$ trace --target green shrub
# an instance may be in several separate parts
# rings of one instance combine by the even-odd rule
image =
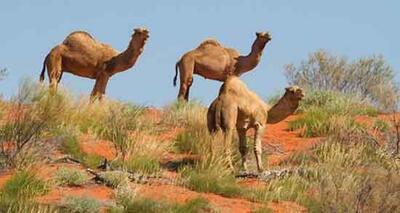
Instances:
[[[61,135],[62,139],[61,148],[63,152],[70,155],[81,162],[86,166],[93,169],[100,165],[103,159],[102,157],[95,154],[89,154],[85,153],[81,150],[79,142],[76,135],[72,134],[68,134],[70,135]]]
[[[126,206],[122,207],[117,207],[111,208],[110,212],[137,212],[156,213],[160,212],[173,213],[199,212],[215,212],[215,209],[211,207],[207,200],[202,198],[198,198],[191,200],[186,203],[182,204],[174,204],[176,203],[171,204],[167,202],[163,201],[158,201],[148,198],[135,198],[129,202]]]
[[[12,178],[8,180],[0,191],[1,203],[12,203],[16,202],[29,200],[37,196],[46,194],[49,190],[49,186],[44,181],[40,179],[33,173],[26,171],[20,171],[15,173]]]
[[[293,64],[286,65],[285,70],[285,74],[290,84],[295,84],[305,89],[310,90],[336,91],[345,94],[354,94],[362,99],[386,109],[394,104],[396,95],[393,69],[387,63],[382,56],[378,56],[364,57],[351,62],[344,57],[338,57],[321,50],[319,50],[309,55],[308,60],[303,60],[297,67]]]
[[[126,167],[128,171],[133,172],[145,174],[154,174],[159,172],[161,168],[160,169],[160,164],[157,157],[144,153],[136,155],[134,155],[130,156],[126,162]]]
[[[45,133],[51,130],[54,126],[58,126],[60,122],[59,116],[65,112],[65,100],[63,95],[54,94],[36,84],[29,83],[28,81],[24,81],[19,87],[18,94],[11,99],[11,103],[12,107],[9,112],[12,116],[12,119],[8,119],[0,124],[0,154],[5,160],[6,167],[19,168],[24,168],[36,163],[36,161],[43,159],[47,153],[43,152],[45,144],[42,142],[41,137],[45,135]]]
[[[88,182],[89,178],[89,176],[84,172],[80,170],[75,168],[70,168],[62,167],[57,170],[55,178],[56,182],[61,185],[75,186],[79,186],[84,184]]]
[[[93,198],[85,197],[79,197],[69,196],[65,198],[64,202],[65,207],[71,212],[87,213],[91,213],[100,212],[101,203],[97,200]]]
[[[380,119],[377,119],[374,121],[373,128],[378,130],[382,132],[385,132],[389,130],[390,129],[390,125],[385,121]]]
[[[111,187],[114,188],[120,187],[128,185],[129,181],[129,175],[127,172],[119,171],[107,171],[99,174],[102,179],[104,180],[106,185]]]
[[[208,192],[230,197],[240,196],[244,193],[241,187],[237,184],[234,176],[226,174],[225,175],[220,173],[218,168],[214,169],[210,168],[204,169],[194,168],[186,168],[181,171],[182,177],[184,181],[185,186],[195,191],[202,192]]]

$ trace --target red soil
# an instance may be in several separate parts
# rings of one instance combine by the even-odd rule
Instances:
[[[263,144],[264,147],[268,147],[268,143],[281,149],[280,152],[271,154],[268,157],[268,165],[276,165],[287,158],[292,154],[296,152],[304,151],[310,149],[314,146],[319,142],[321,138],[304,138],[299,136],[300,131],[288,131],[288,122],[296,119],[296,116],[290,116],[283,121],[273,125],[268,125],[267,128],[266,133],[264,137]]]
[[[80,187],[56,187],[51,190],[48,194],[37,198],[36,200],[39,202],[49,204],[60,203],[68,196],[81,196],[94,198],[104,202],[111,201],[111,200],[113,196],[113,190],[110,188],[102,185],[92,184],[93,185],[88,185]]]
[[[80,143],[80,147],[82,151],[88,154],[94,154],[110,160],[114,159],[116,154],[114,147],[110,141],[97,139],[92,136],[88,135],[84,135],[79,138]]]

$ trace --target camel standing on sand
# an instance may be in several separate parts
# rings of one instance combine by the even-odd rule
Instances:
[[[193,82],[193,74],[197,74],[206,78],[214,80],[223,81],[230,75],[239,76],[255,68],[258,64],[261,58],[263,50],[267,42],[271,40],[271,35],[266,32],[256,32],[256,38],[249,54],[245,56],[240,56],[239,52],[232,48],[225,48],[217,40],[209,39],[204,41],[195,49],[185,53],[177,63],[175,67],[176,73],[173,82],[175,87],[179,68],[180,72],[180,87],[178,97],[178,99],[183,99],[188,101],[190,88]]]
[[[253,92],[249,90],[243,82],[237,77],[229,77],[224,83],[220,89],[218,97],[213,101],[208,110],[207,117],[208,128],[211,133],[221,130],[225,133],[224,141],[225,153],[230,167],[233,168],[229,148],[231,143],[234,130],[236,128],[239,138],[239,148],[242,159],[242,167],[247,172],[247,157],[248,151],[246,133],[249,128],[255,128],[254,143],[254,151],[258,170],[260,173],[263,169],[261,158],[262,153],[261,140],[264,134],[266,128],[266,124],[273,124],[281,121],[295,112],[299,105],[299,101],[304,97],[304,93],[302,89],[296,86],[288,87],[284,95],[272,108],[267,104]]]
[[[41,83],[44,79],[44,73],[47,66],[50,86],[53,90],[57,90],[57,84],[60,82],[63,72],[68,72],[79,76],[96,80],[91,96],[92,98],[97,97],[101,98],[105,93],[106,86],[110,77],[115,74],[126,70],[134,66],[139,56],[143,52],[143,48],[148,37],[148,30],[143,28],[136,28],[127,49],[120,53],[107,44],[104,44],[97,41],[87,32],[79,31],[73,32],[66,37],[62,44],[59,44],[50,51],[44,60],[43,67],[40,77]]]

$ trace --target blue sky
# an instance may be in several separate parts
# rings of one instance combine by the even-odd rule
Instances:
[[[310,53],[319,49],[325,49],[335,54],[344,55],[351,59],[374,54],[382,54],[397,73],[400,69],[400,1],[369,1],[355,0],[317,1],[217,0],[186,1],[180,0],[159,1],[149,0],[136,1],[68,0],[38,0],[34,1],[24,0],[0,0],[0,68],[8,68],[9,74],[6,79],[0,82],[0,93],[7,98],[16,92],[21,78],[28,77],[38,80],[44,57],[52,47],[63,41],[66,35],[75,30],[84,30],[89,32],[98,40],[111,45],[118,50],[124,50],[128,43],[133,29],[140,26],[146,26],[150,32],[150,37],[143,53],[134,67],[125,72],[113,76],[108,85],[106,93],[110,98],[148,105],[161,106],[173,101],[176,97],[178,90],[171,85],[174,74],[174,65],[183,53],[194,48],[203,40],[210,37],[218,39],[223,45],[235,48],[243,54],[247,54],[254,39],[256,31],[271,31],[273,40],[267,45],[260,63],[255,69],[241,78],[264,99],[287,85],[286,80],[282,72],[285,63],[298,63]],[[216,96],[221,83],[196,76],[191,91],[191,98],[195,98],[207,105]],[[94,84],[93,80],[82,78],[65,73],[61,83],[76,94],[89,94]]]

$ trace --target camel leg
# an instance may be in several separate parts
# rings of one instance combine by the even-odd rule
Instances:
[[[248,151],[247,140],[246,133],[247,129],[243,128],[238,128],[239,144],[239,150],[241,155],[242,161],[242,167],[246,172],[248,171],[247,162],[247,157]]]
[[[262,153],[262,143],[261,145],[262,140],[261,140],[264,134],[265,127],[257,123],[255,128],[254,143],[254,152],[256,159],[258,171],[261,172],[263,171],[262,158],[261,159]]]
[[[95,84],[91,94],[91,100],[93,101],[98,98],[100,100],[102,100],[103,96],[104,96],[106,87],[109,79],[109,75],[107,73],[103,72],[102,72],[97,75],[97,76]]]
[[[193,76],[194,68],[194,60],[190,58],[185,58],[181,60],[181,63],[179,63],[180,75],[180,89],[178,95],[178,100],[183,100],[188,101],[188,90],[191,85],[192,80]]]
[[[231,151],[231,142],[233,138],[233,133],[234,129],[230,128],[228,129],[226,129],[224,140],[224,153],[226,157],[226,161],[228,165],[229,168],[233,171],[234,169],[232,160]]]
[[[187,86],[185,97],[185,100],[188,101],[189,100],[189,96],[190,88],[193,82],[193,77],[192,77],[189,82]]]
[[[229,106],[223,106],[222,111],[223,125],[225,130],[224,145],[224,150],[228,165],[232,170],[234,169],[232,161],[231,150],[231,144],[233,137],[233,133],[236,129],[237,115],[237,107],[231,105]]]

